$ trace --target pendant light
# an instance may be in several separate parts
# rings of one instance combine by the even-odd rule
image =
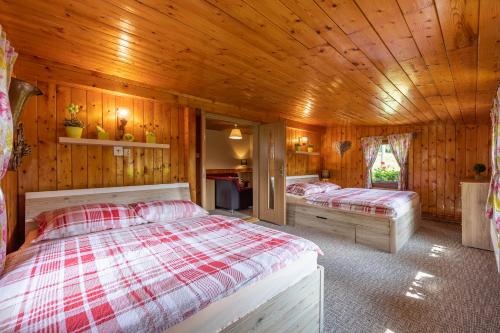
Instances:
[[[242,135],[241,131],[237,126],[237,124],[233,125],[235,126],[231,131],[229,137],[229,139],[237,140],[241,140],[242,139]]]

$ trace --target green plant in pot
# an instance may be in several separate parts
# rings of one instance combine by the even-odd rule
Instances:
[[[482,173],[485,171],[486,171],[486,166],[484,164],[478,163],[474,165],[473,169],[475,173],[475,179],[477,180],[481,180],[483,178],[481,174]]]
[[[146,143],[156,143],[156,135],[154,131],[150,130],[151,131],[146,131]]]
[[[300,151],[301,145],[300,143],[296,143],[295,146],[295,151]]]
[[[77,114],[83,109],[83,106],[72,103],[70,103],[66,108],[69,114],[70,114],[70,118],[64,120],[64,124],[67,136],[71,138],[81,138],[83,130],[85,126],[83,122],[77,118]]]

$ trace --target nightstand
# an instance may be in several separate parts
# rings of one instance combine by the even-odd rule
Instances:
[[[490,222],[485,215],[485,208],[489,187],[489,182],[484,182],[471,180],[461,182],[462,210],[462,245],[487,250],[493,250],[492,248],[489,230]]]

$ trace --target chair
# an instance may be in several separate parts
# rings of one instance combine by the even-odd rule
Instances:
[[[252,188],[241,186],[238,177],[220,176],[209,177],[215,179],[216,203],[216,207],[226,209],[231,211],[236,210],[246,209],[253,204],[253,192]]]

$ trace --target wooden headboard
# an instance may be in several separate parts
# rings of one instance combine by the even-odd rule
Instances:
[[[310,182],[319,181],[319,176],[317,175],[301,175],[297,176],[287,176],[286,179],[286,186],[297,183],[303,183]]]
[[[176,183],[174,184],[167,184],[113,187],[54,191],[34,192],[27,192],[25,202],[25,214],[26,232],[33,228],[33,218],[45,211],[73,206],[81,204],[104,203],[127,204],[139,201],[164,200],[181,199],[190,200],[189,183]]]

